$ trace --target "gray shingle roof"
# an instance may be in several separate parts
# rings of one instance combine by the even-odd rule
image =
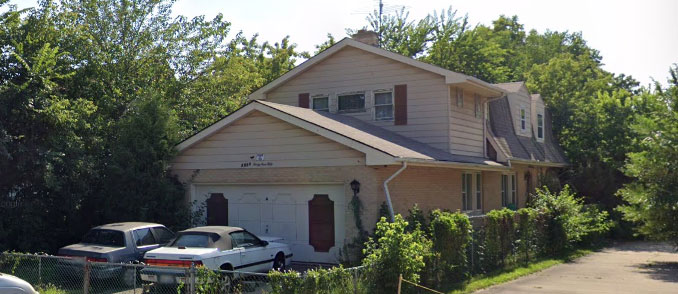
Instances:
[[[385,129],[368,123],[353,117],[325,112],[318,112],[310,109],[259,100],[255,100],[254,103],[259,103],[318,126],[388,154],[395,157],[428,160],[478,164],[492,166],[502,166],[502,164],[480,157],[455,155],[445,151],[406,137]]]
[[[525,82],[521,81],[516,82],[500,83],[494,84],[494,85],[502,89],[512,93],[519,92],[521,88]]]
[[[504,153],[507,157],[517,159],[566,164],[567,161],[560,148],[553,137],[552,133],[550,113],[546,110],[544,121],[544,143],[536,141],[534,137],[526,137],[516,135],[511,117],[508,99],[506,96],[489,103],[490,121],[490,133],[499,146],[500,151]]]

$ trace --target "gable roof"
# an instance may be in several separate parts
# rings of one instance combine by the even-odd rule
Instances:
[[[524,81],[519,81],[517,82],[513,82],[501,83],[493,84],[496,86],[510,93],[520,92],[522,90],[527,90],[526,86]]]
[[[528,161],[535,163],[558,165],[566,165],[567,161],[563,153],[552,134],[551,121],[550,113],[546,109],[544,120],[544,142],[538,142],[532,137],[517,136],[515,133],[507,96],[502,98],[489,102],[490,122],[490,127],[488,131],[498,145],[499,149],[509,160]]]
[[[328,58],[342,49],[348,47],[356,48],[365,51],[387,58],[445,77],[446,84],[462,84],[481,89],[489,96],[499,97],[503,93],[502,89],[492,84],[471,76],[455,72],[396,53],[373,46],[349,38],[345,38],[332,46],[307,60],[273,81],[258,89],[248,96],[250,100],[262,100],[266,98],[266,93],[274,89],[307,70],[314,65]]]
[[[505,169],[505,165],[480,157],[454,155],[448,152],[430,146],[352,117],[324,112],[318,112],[310,109],[258,100],[254,100],[221,120],[185,140],[177,145],[178,152],[182,152],[237,120],[253,111],[259,111],[277,118],[362,152],[366,154],[366,164],[371,165],[381,165],[396,164],[402,161],[411,161],[419,163],[438,164],[456,164],[470,167],[492,169]]]

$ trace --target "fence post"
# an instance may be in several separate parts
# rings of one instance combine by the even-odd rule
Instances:
[[[39,280],[38,284],[41,285],[42,285],[42,257],[40,256],[38,256],[38,262],[39,260],[38,269]]]
[[[398,281],[397,290],[397,294],[401,294],[401,288],[402,278],[402,274],[399,274]]]
[[[195,294],[195,285],[196,281],[195,272],[195,267],[194,263],[191,263],[189,270],[189,275],[188,279],[189,287],[189,293],[191,294]]]
[[[84,259],[83,278],[83,293],[85,294],[89,294],[90,290],[90,275],[91,273],[90,262],[83,258]]]
[[[355,269],[353,271],[353,282],[354,294],[357,294],[357,282],[358,276],[357,271],[359,270]]]
[[[133,264],[133,293],[136,294],[137,284],[137,268],[138,268],[136,264]]]

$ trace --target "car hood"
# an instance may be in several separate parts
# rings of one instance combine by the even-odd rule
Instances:
[[[0,273],[0,293],[2,289],[16,288],[21,289],[26,293],[37,293],[31,285],[27,282],[21,279],[14,276]]]
[[[126,247],[114,247],[83,243],[79,243],[66,246],[59,249],[58,254],[61,255],[78,256],[97,257],[113,252],[124,249]]]
[[[215,253],[219,250],[216,248],[188,248],[182,249],[175,247],[162,247],[147,252],[144,256],[145,259],[159,259],[182,260],[199,260],[205,257],[210,256]]]

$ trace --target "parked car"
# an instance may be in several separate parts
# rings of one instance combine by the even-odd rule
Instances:
[[[80,274],[83,270],[83,260],[94,262],[123,263],[134,263],[141,260],[145,252],[167,244],[174,238],[175,234],[164,226],[159,224],[142,222],[124,222],[103,225],[93,228],[87,232],[80,243],[69,245],[59,249],[58,255],[72,258],[69,260],[60,262],[60,266],[73,273]],[[124,280],[131,283],[135,277],[133,267],[95,266],[91,273],[94,278],[112,278],[123,274]]]
[[[170,245],[149,251],[145,254],[144,261],[147,265],[160,266],[165,268],[147,267],[141,271],[141,279],[145,282],[160,284],[175,284],[184,281],[187,266],[203,266],[210,269],[219,270],[255,272],[267,272],[272,269],[281,270],[291,261],[292,253],[290,248],[287,244],[275,242],[283,239],[271,237],[259,237],[239,227],[219,226],[204,226],[181,231]],[[229,282],[235,277],[230,273],[227,277]]]
[[[0,273],[0,293],[5,294],[38,294],[31,285],[27,282],[17,277],[11,275]]]

